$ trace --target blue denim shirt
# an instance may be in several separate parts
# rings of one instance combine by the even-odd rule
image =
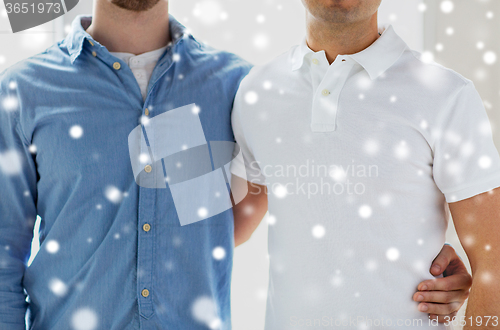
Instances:
[[[230,329],[230,284],[234,241],[232,210],[226,211],[203,221],[181,227],[169,189],[142,188],[134,181],[127,140],[129,133],[138,125],[148,109],[149,118],[194,102],[200,109],[199,116],[207,141],[234,141],[230,120],[233,99],[240,81],[250,71],[250,65],[233,54],[215,50],[196,40],[170,15],[170,31],[173,41],[159,60],[151,77],[146,100],[142,98],[140,89],[129,67],[84,31],[92,18],[80,16],[73,22],[72,31],[65,39],[40,54],[20,62],[0,75],[0,330],[25,329],[25,315],[27,307],[29,329],[165,329],[180,330],[217,328]],[[41,218],[40,249],[30,266],[26,267],[37,213]],[[215,259],[213,249],[218,248]]]

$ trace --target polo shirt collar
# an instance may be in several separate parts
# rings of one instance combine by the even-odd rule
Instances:
[[[376,79],[381,74],[391,67],[408,47],[404,40],[396,34],[391,24],[384,24],[379,27],[380,37],[373,42],[370,46],[359,52],[354,54],[342,55],[342,56],[351,58],[363,67],[367,72],[372,80]],[[292,55],[292,71],[300,69],[304,62],[304,58],[310,54],[315,54],[307,45],[305,37]]]
[[[81,54],[85,40],[89,40],[97,46],[104,47],[96,41],[85,31],[90,25],[92,20],[92,16],[84,15],[79,15],[72,21],[71,30],[67,37],[62,41],[62,45],[66,47],[70,56],[72,65]],[[177,44],[182,39],[188,37],[195,40],[193,36],[188,31],[188,30],[171,15],[169,15],[169,28],[172,41],[171,44]]]

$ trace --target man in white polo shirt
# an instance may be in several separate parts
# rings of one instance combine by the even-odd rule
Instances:
[[[500,190],[491,190],[500,186],[500,158],[493,143],[488,117],[472,81],[436,63],[427,63],[398,36],[391,25],[377,26],[377,11],[380,0],[360,1],[302,0],[306,8],[307,36],[303,43],[264,66],[254,68],[242,82],[234,104],[232,123],[236,139],[243,152],[246,165],[234,162],[231,169],[236,176],[245,177],[245,169],[252,193],[235,208],[236,241],[246,239],[261,220],[267,201],[264,185],[268,188],[270,274],[266,326],[268,330],[327,328],[372,329],[376,328],[445,329],[444,325],[429,320],[424,312],[439,304],[418,303],[434,277],[427,271],[444,242],[448,216],[444,208],[447,201],[458,233],[470,260],[474,277],[467,312],[466,327],[478,326],[476,317],[482,318],[481,329],[497,328],[499,320],[500,226]]]

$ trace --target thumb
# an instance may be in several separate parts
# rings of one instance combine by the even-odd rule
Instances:
[[[431,266],[430,271],[432,275],[437,276],[442,274],[456,255],[455,250],[450,246],[445,244],[442,249],[438,255],[434,260]]]

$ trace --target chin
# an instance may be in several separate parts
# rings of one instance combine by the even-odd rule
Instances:
[[[317,0],[315,1],[319,3],[317,4],[323,4],[323,5],[325,9],[329,8],[350,9],[358,7],[362,7],[361,0]]]
[[[121,8],[132,11],[139,12],[146,11],[154,7],[160,0],[109,0],[111,3]]]
[[[307,11],[315,17],[322,20],[334,23],[344,23],[355,22],[372,16],[377,10],[382,0],[302,0],[303,3]]]

